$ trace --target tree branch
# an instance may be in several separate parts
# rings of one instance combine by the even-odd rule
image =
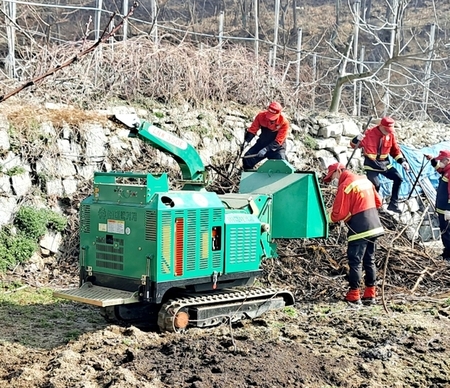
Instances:
[[[116,14],[115,12],[111,17],[100,38],[89,47],[76,55],[62,64],[56,66],[52,68],[45,73],[25,82],[24,84],[13,90],[7,94],[0,97],[0,103],[17,94],[21,91],[54,74],[64,68],[67,67],[76,62],[86,55],[94,51],[100,44],[105,42],[115,34],[123,25],[124,21],[132,15],[139,4],[135,1],[129,11],[127,15],[124,16],[119,24],[109,32],[107,32],[108,28],[111,24]]]

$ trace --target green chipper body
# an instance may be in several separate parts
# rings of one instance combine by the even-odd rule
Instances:
[[[55,292],[55,296],[106,308],[115,306],[115,315],[122,319],[133,315],[132,307],[145,307],[146,314],[157,317],[159,328],[184,327],[186,316],[210,323],[217,323],[214,317],[239,303],[245,307],[248,317],[256,316],[254,304],[262,303],[256,295],[252,306],[252,297],[245,296],[245,303],[235,294],[226,291],[251,285],[256,277],[261,274],[261,260],[276,257],[276,239],[326,237],[328,233],[325,210],[314,172],[297,172],[285,161],[267,161],[256,172],[243,172],[239,193],[219,195],[205,190],[207,176],[198,153],[187,143],[144,121],[133,126],[129,136],[136,136],[173,155],[181,166],[183,189],[176,191],[169,189],[168,175],[125,172],[94,173],[93,193],[80,204],[80,289]],[[279,302],[273,301],[273,308],[294,303],[292,295],[286,291]],[[173,301],[182,296],[193,301],[189,306],[175,308],[178,313],[174,313]],[[220,296],[225,302],[213,301]]]

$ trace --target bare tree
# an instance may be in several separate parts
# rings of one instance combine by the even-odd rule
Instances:
[[[391,97],[395,97],[396,101],[401,101],[399,106],[403,106],[407,103],[421,103],[424,89],[430,90],[430,81],[433,77],[430,71],[430,62],[444,62],[446,56],[432,60],[429,53],[434,49],[430,44],[423,47],[415,43],[417,39],[417,33],[412,30],[408,31],[408,38],[401,42],[401,37],[404,32],[403,25],[403,17],[410,0],[388,0],[388,5],[390,20],[382,20],[380,25],[371,24],[361,16],[365,12],[353,13],[353,23],[355,27],[352,38],[357,37],[357,30],[365,34],[365,39],[372,41],[372,49],[377,51],[378,60],[374,63],[359,63],[357,52],[352,52],[352,44],[348,44],[348,49],[344,54],[333,47],[335,53],[341,57],[341,68],[335,83],[329,108],[330,113],[338,113],[341,101],[343,88],[348,84],[352,84],[358,81],[364,83],[369,99],[384,101],[384,106],[376,108],[372,103],[375,112],[367,112],[385,114],[397,109],[391,105]],[[387,39],[384,37],[388,31]]]

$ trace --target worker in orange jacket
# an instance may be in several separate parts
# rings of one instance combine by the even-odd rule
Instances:
[[[390,203],[387,209],[397,213],[402,213],[398,206],[399,189],[403,180],[396,168],[389,162],[389,155],[397,161],[407,172],[411,168],[404,158],[397,143],[394,131],[394,127],[395,121],[389,117],[383,117],[379,125],[369,129],[363,134],[357,135],[350,143],[352,148],[360,147],[363,149],[364,161],[364,169],[368,178],[374,185],[377,191],[379,191],[380,183],[378,176],[380,174],[393,181]]]
[[[444,260],[450,261],[450,150],[441,150],[439,155],[433,158],[431,155],[425,155],[426,158],[431,161],[431,164],[441,176],[439,182],[436,194],[436,202],[435,209],[438,214],[440,231],[441,231],[441,238],[444,248],[443,252],[441,256]]]
[[[279,102],[274,101],[269,104],[268,108],[257,115],[245,134],[244,145],[250,143],[260,129],[261,131],[258,140],[246,153],[243,158],[243,166],[244,170],[252,169],[255,165],[265,158],[270,159],[286,159],[285,150],[286,152],[286,140],[289,130],[289,121],[281,114],[282,108]]]
[[[375,263],[376,239],[384,233],[377,209],[382,206],[382,199],[373,185],[365,176],[357,175],[346,169],[342,163],[336,163],[328,166],[328,172],[322,181],[337,186],[337,193],[331,211],[328,215],[329,222],[337,222],[344,221],[348,229],[347,242],[348,240],[347,255],[349,268],[349,290],[344,298],[351,303],[361,303],[360,286],[362,275],[362,267],[365,271],[364,281],[365,289],[361,300],[366,304],[375,303],[376,291],[376,267]]]

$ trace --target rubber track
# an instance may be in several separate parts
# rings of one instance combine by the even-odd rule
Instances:
[[[177,331],[173,324],[173,319],[180,309],[204,305],[209,305],[223,302],[224,304],[232,302],[252,300],[266,300],[276,296],[283,296],[283,294],[289,299],[293,299],[292,293],[286,290],[271,288],[253,288],[245,290],[225,290],[219,293],[211,294],[189,296],[172,299],[162,305],[159,315],[158,324],[162,330],[173,331]],[[172,321],[170,327],[168,327],[168,321]]]

